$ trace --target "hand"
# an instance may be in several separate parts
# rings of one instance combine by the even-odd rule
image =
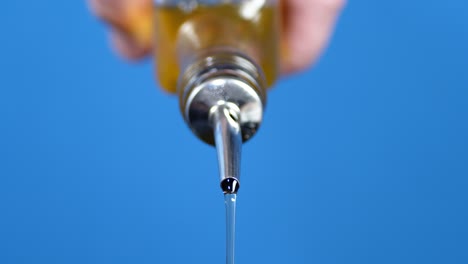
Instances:
[[[282,0],[283,20],[283,37],[282,41],[287,55],[283,56],[281,68],[283,73],[290,73],[300,71],[305,69],[315,62],[326,45],[333,30],[335,22],[344,4],[344,0]],[[153,7],[153,0],[89,0],[90,7],[97,15],[112,25],[111,38],[116,51],[125,57],[133,60],[143,58],[151,52],[151,31],[151,19]],[[139,23],[140,32],[134,32],[130,29],[135,23]]]

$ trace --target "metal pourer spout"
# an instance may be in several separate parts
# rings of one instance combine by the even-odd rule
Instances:
[[[209,56],[204,58],[188,69],[179,84],[181,110],[187,123],[197,137],[207,143],[216,146],[218,158],[221,187],[224,193],[232,194],[237,193],[240,185],[240,164],[242,143],[248,140],[257,132],[263,117],[263,110],[266,99],[263,76],[259,72],[257,67],[247,59],[236,55],[224,55]]]
[[[242,136],[240,126],[238,122],[240,111],[237,106],[237,105],[223,101],[219,101],[217,105],[212,107],[211,112],[211,120],[213,128],[215,143],[217,151],[219,166],[219,171],[221,182],[221,187],[224,193],[237,193],[239,188]]]

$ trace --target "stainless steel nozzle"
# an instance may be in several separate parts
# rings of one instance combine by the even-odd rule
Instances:
[[[217,148],[221,187],[225,193],[236,193],[239,188],[241,151],[242,143],[251,138],[257,131],[262,120],[265,97],[263,82],[263,76],[258,72],[257,67],[248,60],[242,57],[230,55],[231,56],[216,56],[206,57],[195,65],[198,71],[188,70],[181,82],[181,89],[180,103],[184,118],[195,134],[201,139]]]
[[[240,112],[237,105],[223,101],[219,101],[217,105],[212,107],[210,117],[214,132],[215,145],[217,149],[219,168],[219,173],[221,181],[221,187],[225,193],[237,193],[239,188],[241,151],[242,147],[242,137],[239,123],[237,120]]]

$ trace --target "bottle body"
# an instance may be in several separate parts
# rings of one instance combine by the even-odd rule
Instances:
[[[155,34],[155,50],[156,74],[163,89],[172,93],[177,92],[177,85],[180,78],[193,62],[205,56],[222,53],[232,53],[247,58],[255,64],[266,80],[266,87],[271,86],[278,76],[279,66],[279,13],[277,1],[253,0],[224,0],[216,1],[210,0],[200,1],[188,0],[172,1],[156,0],[154,16]]]

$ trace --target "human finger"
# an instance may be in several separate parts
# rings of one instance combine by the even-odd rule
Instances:
[[[283,57],[281,68],[283,73],[289,73],[303,70],[315,62],[328,42],[338,16],[345,2],[344,0],[285,0],[283,3],[283,44],[285,48],[285,53]]]

